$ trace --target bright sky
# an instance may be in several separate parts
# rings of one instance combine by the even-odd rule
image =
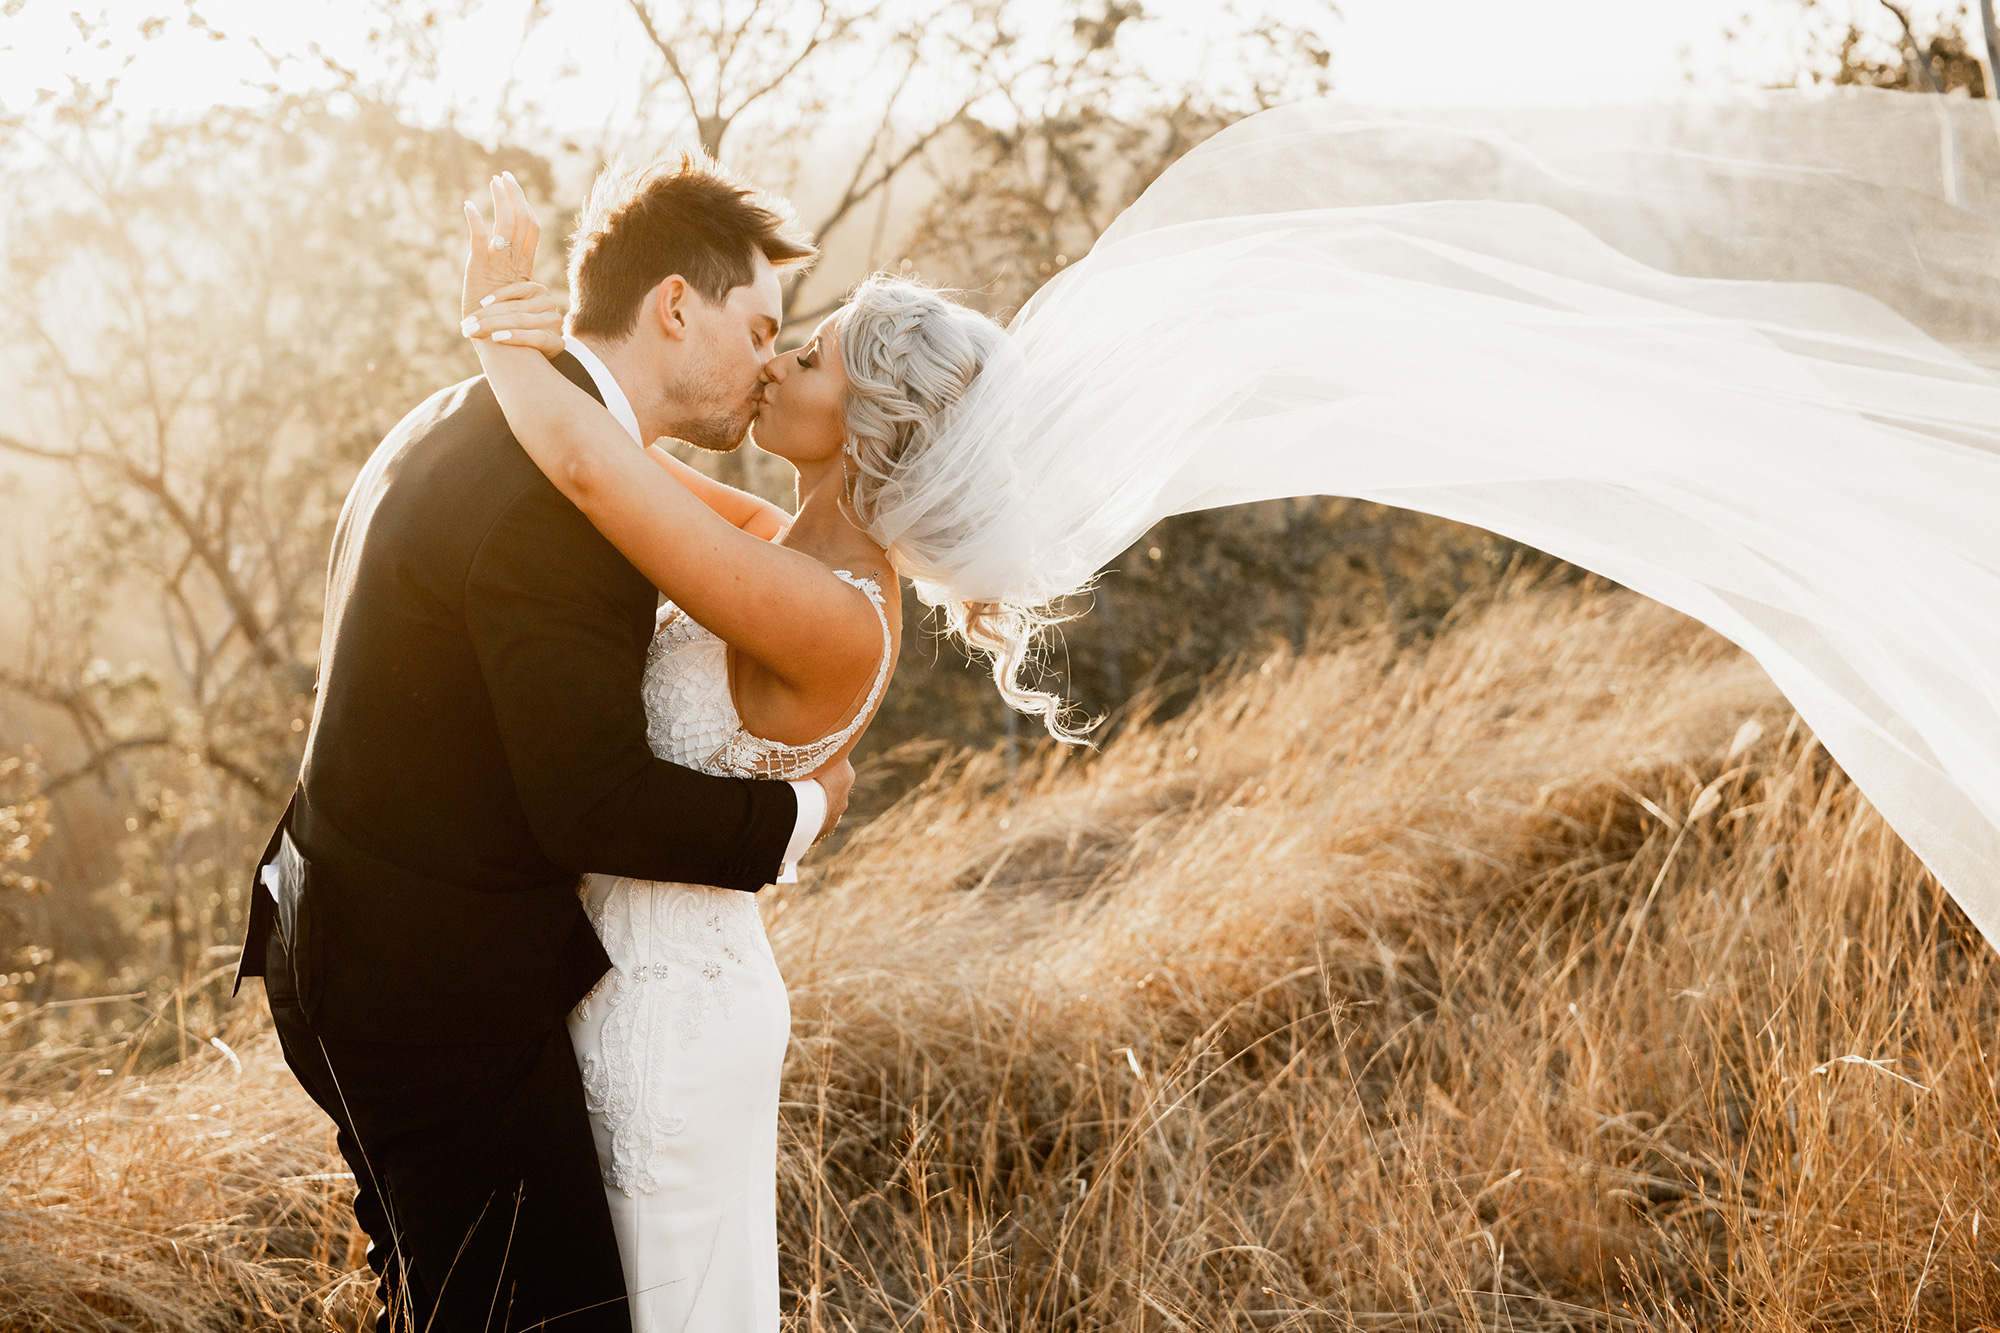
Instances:
[[[1760,13],[1773,31],[1792,6],[1769,0],[1345,0],[1337,50],[1339,93],[1358,102],[1382,105],[1504,106],[1601,104],[1676,100],[1694,95],[1686,76],[1698,72],[1711,94],[1728,86],[1723,35],[1748,10]]]
[[[1338,0],[1339,17],[1322,34],[1335,55],[1338,92],[1353,100],[1386,106],[1507,106],[1623,103],[1719,96],[1765,81],[1782,66],[1798,22],[1799,0]],[[315,42],[343,63],[367,65],[369,8],[347,0],[206,0],[200,9],[230,41],[216,41],[184,25],[184,0],[28,0],[0,22],[0,103],[15,110],[71,73],[97,79],[114,72],[136,44],[131,35],[143,19],[166,17],[167,36],[148,45],[124,75],[120,97],[129,108],[191,108],[244,98],[243,81],[270,78],[270,65],[245,38],[283,56],[304,55]],[[649,65],[647,48],[623,0],[563,0],[525,51],[519,39],[531,0],[487,0],[469,19],[446,21],[436,42],[444,81],[465,123],[476,124],[496,103],[511,74],[516,96],[533,95],[555,122],[588,129],[620,114]],[[1196,34],[1216,9],[1210,0],[1151,0],[1146,11]],[[1757,16],[1756,39],[1726,51],[1721,33],[1748,12]],[[1201,41],[1161,36],[1169,57],[1194,58]],[[72,11],[110,20],[101,34],[83,40]],[[1883,19],[1875,0],[1830,0],[1876,21]],[[296,83],[311,77],[305,62],[287,60],[280,76]],[[1918,15],[1935,14],[1946,0],[1916,0]],[[400,7],[422,14],[423,0],[402,0]],[[1014,0],[1031,9],[1049,0]]]

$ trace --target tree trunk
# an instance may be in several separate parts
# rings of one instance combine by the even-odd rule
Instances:
[[[2000,98],[2000,86],[1996,86],[1996,79],[2000,79],[2000,70],[1996,70],[1996,62],[2000,62],[2000,26],[1996,26],[1996,14],[1994,0],[1979,0],[1987,78],[1986,96],[1990,99]]]
[[[1940,127],[1941,181],[1944,195],[1952,205],[1963,207],[1963,199],[1959,181],[1955,128],[1941,82],[1936,75],[1906,11],[1890,0],[1880,0],[1881,4],[1896,17],[1903,31],[1906,49],[1926,92],[1933,100]],[[1982,0],[1982,7],[1990,5],[1990,0]]]
[[[717,115],[699,115],[697,119],[697,130],[702,149],[708,157],[719,162],[721,158],[721,143],[731,123],[730,118]]]

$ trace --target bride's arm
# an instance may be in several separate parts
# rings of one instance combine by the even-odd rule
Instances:
[[[759,497],[711,478],[655,444],[646,450],[651,459],[683,485],[709,508],[734,526],[763,540],[771,541],[781,537],[791,517],[783,509]]]
[[[633,441],[604,407],[563,375],[533,346],[479,338],[474,340],[482,366],[518,441],[548,478],[636,568],[694,619],[799,693],[851,693],[876,669],[881,651],[880,625],[867,598],[814,560],[737,526],[713,509]],[[522,274],[495,271],[483,223],[471,208],[473,251],[468,262],[466,304],[469,318],[481,315],[480,298]],[[496,187],[496,227],[513,238],[510,265],[523,265],[532,259],[532,220],[521,226],[525,210],[498,206],[506,196]]]

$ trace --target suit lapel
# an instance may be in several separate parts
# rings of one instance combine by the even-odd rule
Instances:
[[[589,393],[593,399],[603,405],[604,398],[584,364],[568,351],[564,351],[552,360],[552,364],[571,382]]]

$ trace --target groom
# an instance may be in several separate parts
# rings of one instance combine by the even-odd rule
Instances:
[[[297,792],[259,866],[240,976],[263,976],[287,1064],[337,1127],[384,1306],[380,1328],[628,1330],[625,1288],[565,1015],[610,966],[577,898],[584,871],[753,891],[780,877],[844,807],[853,772],[844,765],[824,784],[714,778],[656,759],[648,750],[641,687],[657,593],[543,476],[514,439],[484,378],[442,389],[397,425],[359,475],[338,522],[331,559],[316,707]],[[667,434],[719,449],[742,440],[781,319],[778,273],[816,255],[780,212],[703,161],[686,158],[600,178],[579,220],[570,263],[573,338],[555,364],[644,441]]]

